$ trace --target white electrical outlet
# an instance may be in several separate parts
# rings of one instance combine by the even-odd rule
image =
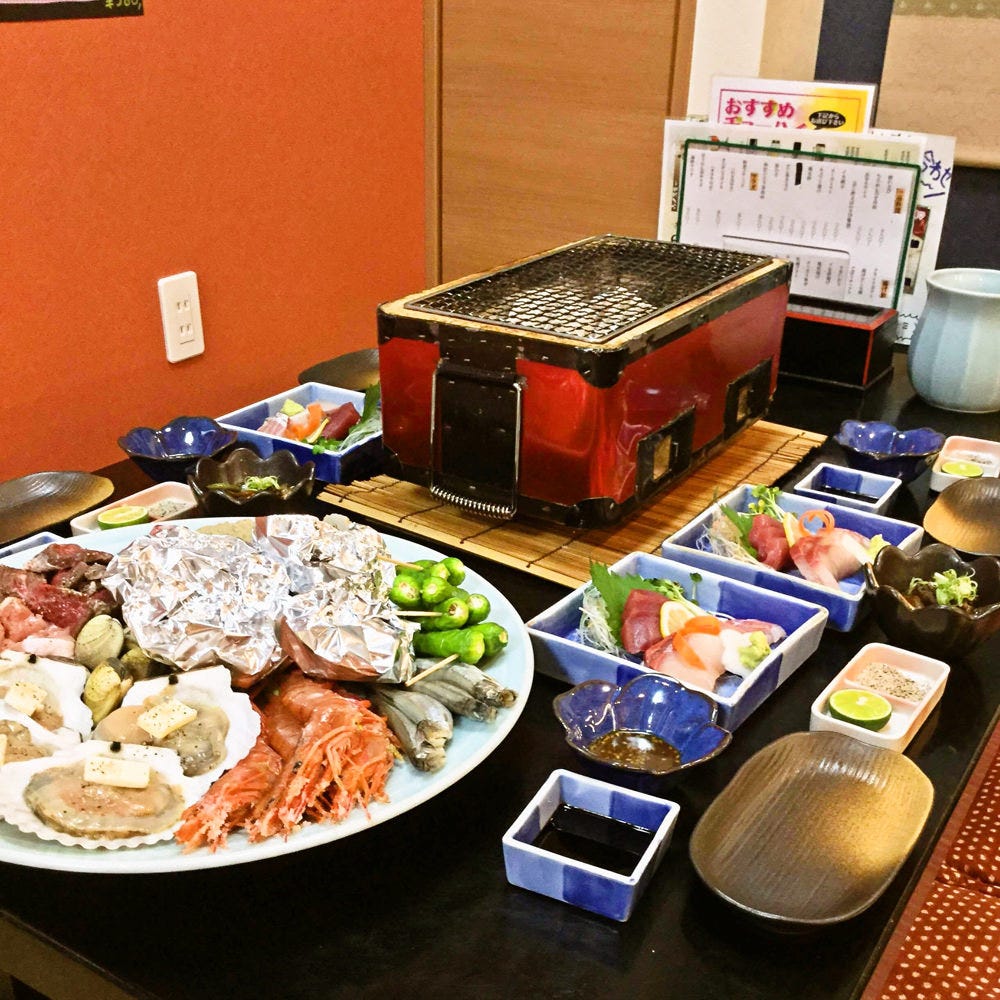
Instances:
[[[196,272],[188,271],[157,280],[167,361],[174,363],[204,353],[204,341]]]

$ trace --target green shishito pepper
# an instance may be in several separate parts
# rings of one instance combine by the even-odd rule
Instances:
[[[468,630],[479,632],[484,637],[486,657],[490,657],[501,651],[508,644],[509,634],[505,628],[495,622],[482,622],[470,625]]]
[[[462,629],[469,621],[469,605],[459,597],[453,597],[435,606],[432,610],[438,612],[437,617],[430,617],[422,619],[420,627],[424,631],[439,631],[451,629]]]
[[[439,658],[457,655],[460,661],[470,664],[477,664],[486,653],[486,640],[482,633],[474,627],[436,631],[420,631],[413,635],[413,646],[418,655]]]

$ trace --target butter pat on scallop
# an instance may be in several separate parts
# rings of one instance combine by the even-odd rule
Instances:
[[[3,699],[9,707],[30,717],[45,704],[47,693],[46,689],[39,685],[23,680],[19,680],[10,685]]]
[[[198,715],[197,710],[175,699],[166,699],[140,714],[136,719],[136,724],[148,733],[155,739],[163,739],[173,732],[194,720]]]
[[[148,762],[140,760],[107,757],[98,755],[87,758],[84,767],[84,780],[93,783],[126,788],[143,789],[149,786],[151,769]]]

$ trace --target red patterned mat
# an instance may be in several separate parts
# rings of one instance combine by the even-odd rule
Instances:
[[[861,1000],[995,1000],[1000,997],[1000,725],[991,736],[917,886],[863,994]]]

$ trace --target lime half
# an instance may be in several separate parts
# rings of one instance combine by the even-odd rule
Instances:
[[[100,529],[108,529],[145,523],[149,521],[149,513],[146,507],[138,505],[123,505],[100,512],[97,517],[97,524]]]
[[[977,478],[982,476],[984,472],[983,466],[975,462],[966,460],[953,460],[942,463],[941,469],[945,474],[970,478]]]
[[[853,689],[843,689],[835,692],[830,696],[827,707],[831,716],[836,719],[854,724],[876,732],[886,726],[892,714],[892,706],[883,696],[868,691]]]

